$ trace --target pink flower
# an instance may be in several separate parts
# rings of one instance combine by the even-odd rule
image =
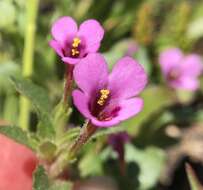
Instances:
[[[8,138],[2,135],[0,135],[0,185],[0,189],[3,190],[32,190],[32,174],[38,162],[36,157],[34,153],[29,149],[24,146],[19,144]]]
[[[74,77],[77,84],[80,89],[73,92],[73,100],[75,105],[78,109],[86,118],[90,119],[92,123],[96,126],[103,127],[109,127],[117,124],[135,115],[140,112],[143,106],[143,100],[138,97],[133,97],[140,93],[144,88],[147,82],[147,76],[143,68],[136,61],[129,57],[125,57],[119,60],[116,65],[115,65],[111,74],[108,74],[108,68],[106,62],[101,54],[95,53],[97,54],[90,54],[84,59],[79,63],[76,66],[74,70]]]
[[[176,89],[183,89],[187,90],[194,91],[199,88],[199,83],[198,78],[202,73],[203,69],[203,65],[200,56],[199,56],[195,54],[184,55],[181,51],[181,50],[177,48],[172,48],[174,49],[169,49],[165,51],[160,54],[159,63],[160,63],[163,74],[166,80],[170,86]]]
[[[104,31],[104,30],[100,24],[95,20],[91,19],[84,22],[80,25],[79,30],[75,21],[70,17],[66,16],[67,17],[62,17],[57,20],[53,25],[51,31],[53,38],[54,39],[49,42],[50,45],[62,59],[65,63],[70,64],[74,64],[78,63],[81,59],[85,57],[90,53],[95,53],[99,49],[101,40],[103,39]]]

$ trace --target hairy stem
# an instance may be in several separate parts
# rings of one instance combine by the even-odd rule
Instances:
[[[72,92],[73,80],[73,72],[74,66],[69,64],[66,66],[65,81],[64,90],[63,101],[65,105],[68,104],[68,102],[67,104],[68,99],[70,96]]]
[[[33,63],[34,45],[36,29],[36,21],[38,10],[39,4],[39,0],[27,0],[26,15],[27,13],[27,22],[25,31],[24,48],[23,52],[22,69],[22,75],[25,77],[29,77],[32,75],[33,71]],[[28,128],[29,124],[30,106],[29,102],[26,98],[21,96],[20,99],[20,103],[19,124],[22,128],[26,130]]]
[[[68,165],[76,156],[79,151],[82,147],[90,138],[96,131],[97,129],[95,126],[90,123],[87,123],[86,126],[83,127],[79,136],[73,144],[69,147],[69,151],[65,152],[62,152],[57,159],[53,164],[51,167],[49,172],[51,177],[54,178],[58,177],[64,170]]]

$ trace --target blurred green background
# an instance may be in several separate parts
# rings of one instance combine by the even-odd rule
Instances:
[[[82,154],[77,167],[81,178],[86,179],[92,176],[109,176],[121,189],[132,190],[188,190],[189,186],[184,166],[186,161],[191,164],[201,183],[203,183],[203,85],[201,81],[201,89],[194,93],[179,91],[173,91],[165,84],[159,68],[158,59],[159,53],[167,47],[180,47],[185,53],[196,52],[203,56],[203,0],[197,0],[82,0],[41,0],[37,17],[33,72],[31,77],[32,81],[46,89],[53,105],[57,103],[62,95],[63,85],[64,66],[53,50],[49,47],[48,42],[51,38],[50,29],[53,22],[59,17],[66,15],[73,17],[80,23],[89,18],[97,19],[105,29],[105,36],[100,49],[105,56],[111,68],[116,61],[124,55],[128,54],[137,59],[144,67],[149,77],[149,84],[142,94],[145,102],[144,110],[137,116],[123,123],[118,128],[127,130],[132,137],[132,143],[126,145],[126,162],[129,164],[126,177],[119,175],[115,154],[108,146],[101,144],[102,140],[86,147],[86,153]],[[10,76],[21,76],[26,19],[26,0],[0,0],[0,125],[11,124],[18,125],[19,111],[19,95],[10,83]],[[70,120],[73,125],[82,124],[83,119],[75,108]],[[30,120],[31,130],[35,130],[37,116],[32,110]],[[95,158],[95,153],[100,152],[99,156]]]

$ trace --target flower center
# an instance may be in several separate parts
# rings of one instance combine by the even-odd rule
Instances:
[[[77,37],[76,36],[73,40],[71,52],[71,54],[74,58],[75,57],[79,56],[80,53],[79,48],[80,43],[81,45],[81,40]]]
[[[171,80],[176,80],[180,75],[180,74],[179,70],[175,69],[173,69],[169,72],[168,77],[168,79]]]
[[[97,104],[100,104],[98,105],[103,106],[109,96],[110,92],[108,89],[101,89],[100,92],[100,96],[97,102]]]

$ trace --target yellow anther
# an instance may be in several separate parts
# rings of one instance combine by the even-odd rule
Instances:
[[[79,55],[79,51],[77,49],[73,49],[71,50],[72,56]]]
[[[80,45],[81,41],[78,37],[75,37],[73,40],[72,44],[71,55],[74,56],[79,56],[80,52],[78,49],[79,45]]]
[[[100,89],[100,95],[101,93],[99,100],[98,99],[97,104],[100,104],[98,105],[103,106],[110,93],[110,91],[106,89],[102,89],[101,91]]]
[[[73,39],[72,47],[74,48],[78,48],[78,47],[81,42],[81,40],[80,39],[76,37],[76,38]]]

